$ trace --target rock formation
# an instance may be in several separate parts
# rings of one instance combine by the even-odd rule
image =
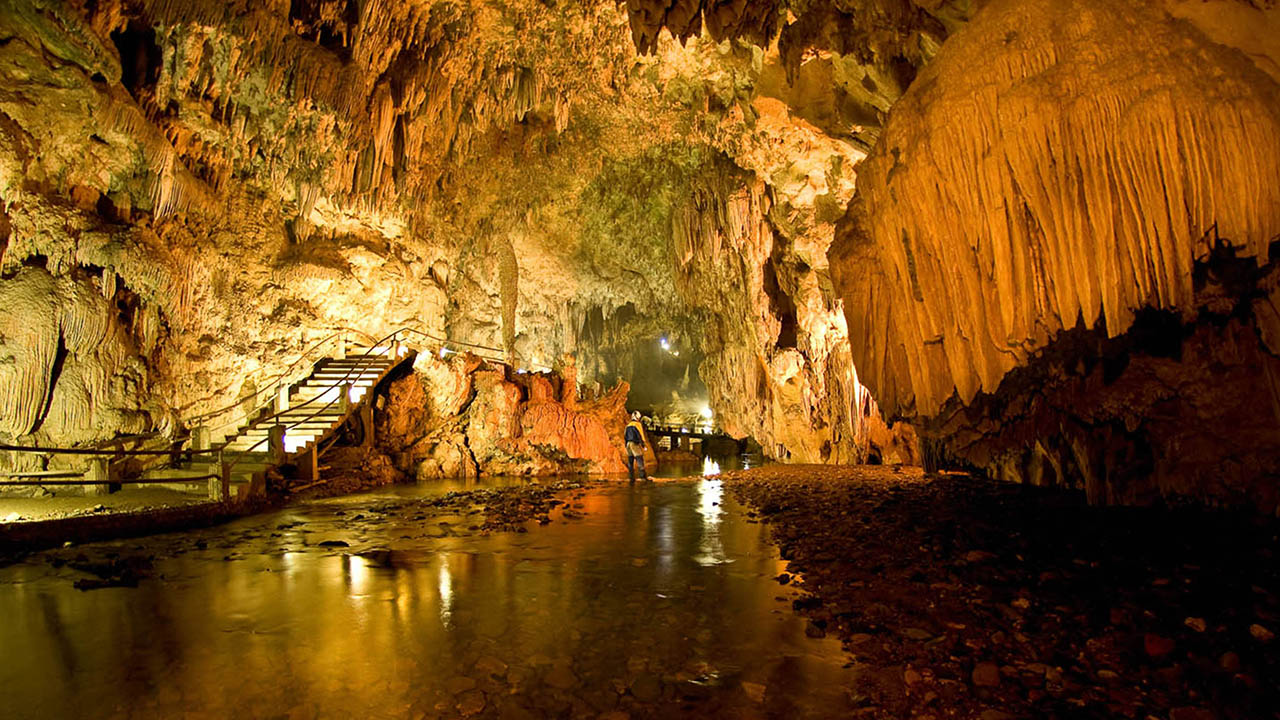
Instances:
[[[889,415],[917,419],[958,458],[1013,480],[1083,485],[1099,501],[1139,501],[1174,492],[1275,507],[1274,473],[1280,470],[1274,374],[1277,369],[1270,302],[1272,245],[1280,236],[1280,91],[1272,55],[1222,44],[1224,32],[1179,19],[1159,6],[1106,1],[1010,2],[996,0],[950,38],[892,111],[876,148],[859,168],[859,186],[830,257],[848,318],[855,365]],[[1252,12],[1247,23],[1273,22],[1274,13]]]
[[[622,430],[627,421],[625,404],[628,388],[624,382],[599,399],[580,401],[565,379],[554,373],[510,373],[510,367],[485,363],[472,355],[454,355],[445,360],[432,355],[419,355],[412,373],[390,384],[377,430],[378,444],[403,472],[420,480],[439,478],[468,478],[483,475],[547,475],[567,473],[615,474],[625,472]],[[647,453],[648,462],[654,462],[651,447]]]
[[[2,390],[23,408],[6,417],[6,440],[88,442],[123,432],[179,429],[187,418],[230,403],[260,404],[276,383],[303,375],[311,357],[330,349],[339,330],[365,343],[401,326],[493,348],[516,367],[544,370],[573,354],[583,386],[608,385],[634,371],[634,348],[670,331],[694,341],[718,417],[783,458],[846,460],[875,455],[855,421],[855,371],[832,330],[841,323],[820,261],[853,182],[852,167],[911,74],[884,57],[853,58],[872,49],[905,46],[914,14],[894,13],[894,37],[827,49],[818,65],[799,67],[807,44],[836,42],[809,29],[786,34],[785,52],[729,38],[769,40],[780,30],[718,14],[708,37],[652,37],[637,54],[628,9],[607,4],[552,8],[535,2],[445,4],[347,3],[313,0],[246,5],[173,1],[70,3],[12,0],[0,15],[0,237],[0,284],[10,284],[34,265],[56,281],[102,277],[100,291],[126,305],[101,374],[127,362],[138,377],[134,399],[110,396],[102,383],[87,386],[92,428],[48,416],[38,399],[59,383],[47,355],[58,339],[52,322],[17,355]],[[718,212],[745,190],[757,196],[752,264],[741,273],[703,276],[675,255],[692,211]],[[743,384],[727,370],[747,356],[764,362],[774,385],[790,387],[775,400],[729,399]],[[739,309],[761,299],[766,275],[774,303],[743,326],[714,303],[721,292]],[[838,104],[824,99],[830,77],[842,87]],[[777,326],[796,337],[775,353]],[[749,281],[740,287],[706,288],[697,283]],[[763,270],[775,254],[786,267]],[[928,21],[935,42],[945,33]]]

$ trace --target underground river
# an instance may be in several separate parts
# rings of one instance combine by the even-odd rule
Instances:
[[[591,485],[562,496],[572,508],[552,510],[549,523],[526,522],[527,532],[481,532],[472,513],[427,502],[458,485],[402,487],[302,504],[206,530],[49,551],[0,570],[0,643],[7,659],[0,667],[0,716],[11,718],[82,717],[692,717],[833,717],[851,705],[846,657],[836,639],[806,637],[804,620],[790,610],[794,593],[774,580],[785,567],[766,534],[713,478],[651,483]],[[75,588],[94,562],[139,568],[127,587]]]

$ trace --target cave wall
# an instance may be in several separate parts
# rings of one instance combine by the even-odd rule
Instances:
[[[774,11],[763,26],[742,20],[759,9],[719,7],[707,33],[635,34],[637,5],[518,2],[413,3],[294,0],[247,5],[163,0],[48,3],[12,0],[0,15],[0,284],[14,283],[34,263],[59,282],[113,285],[129,307],[100,368],[135,367],[138,402],[114,399],[101,383],[87,385],[92,408],[119,408],[96,416],[94,427],[40,425],[66,442],[87,442],[119,432],[173,430],[198,413],[261,393],[307,370],[301,354],[345,327],[376,337],[404,325],[490,348],[520,369],[560,368],[572,357],[584,386],[625,377],[636,347],[666,332],[707,339],[699,351],[717,418],[783,459],[841,461],[873,455],[911,460],[910,438],[883,425],[842,344],[844,322],[823,265],[835,222],[853,190],[852,166],[879,133],[887,110],[969,10],[952,4],[867,3],[878,31],[855,25],[858,8],[809,8],[792,22]],[[41,357],[22,355],[5,388],[28,403],[61,380]],[[760,366],[767,402],[736,398],[763,386],[739,371],[747,360]],[[14,424],[6,439],[39,440],[26,422]],[[694,265],[739,262],[733,274]],[[866,428],[884,432],[873,454]],[[719,235],[751,242],[716,246]]]
[[[1070,3],[991,1],[949,39],[892,110],[875,148],[859,168],[859,184],[830,253],[833,276],[845,304],[855,365],[888,414],[915,420],[953,456],[1008,479],[1081,486],[1097,501],[1138,502],[1172,496],[1254,502],[1268,511],[1274,506],[1277,416],[1271,403],[1275,355],[1269,343],[1270,247],[1280,236],[1280,90],[1275,72],[1275,46],[1252,41],[1260,27],[1276,27],[1276,11],[1212,2],[1223,13],[1191,10],[1186,3],[1156,4],[1079,0]]]

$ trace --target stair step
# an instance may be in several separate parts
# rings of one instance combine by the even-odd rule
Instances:
[[[281,415],[276,416],[265,422],[256,423],[251,427],[263,427],[278,424],[286,424],[311,419],[319,420],[324,419],[331,419],[336,420],[342,417],[342,413],[335,408],[331,409],[324,409],[320,412],[307,412],[311,408],[307,408],[298,412],[291,411]]]
[[[331,423],[327,424],[313,424],[293,426],[289,427],[286,431],[286,437],[303,434],[323,434],[335,426]],[[265,429],[249,431],[239,436],[235,440],[242,440],[251,438],[255,440],[269,436],[269,431]]]
[[[317,378],[313,377],[302,381],[292,388],[295,393],[303,388],[322,389],[337,389],[347,384],[358,387],[371,387],[378,383],[378,378]]]
[[[316,423],[312,424],[303,424],[287,426],[286,431],[286,437],[302,434],[320,434],[334,427],[334,423]],[[270,429],[266,427],[249,430],[237,436],[237,440],[249,438],[269,437]]]

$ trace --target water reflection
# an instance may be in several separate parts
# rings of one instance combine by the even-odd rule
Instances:
[[[449,570],[448,554],[440,556],[440,563],[438,585],[440,601],[440,617],[442,622],[448,627],[451,617],[453,600],[452,583],[452,577]]]
[[[199,536],[209,547],[157,562],[156,575],[135,589],[73,590],[71,570],[52,567],[39,558],[0,571],[0,644],[7,658],[0,666],[0,717],[457,717],[592,717],[618,709],[634,718],[739,716],[832,717],[847,714],[845,659],[836,641],[806,639],[802,621],[774,598],[782,592],[772,580],[781,566],[760,525],[748,523],[717,479],[618,487],[591,492],[581,500],[589,513],[583,520],[557,523],[522,534],[457,536],[439,531],[439,516],[421,520],[376,512],[377,499],[331,501],[188,535],[122,543],[120,551],[171,554],[173,542],[190,549]],[[323,540],[342,540],[350,547],[318,547]],[[303,522],[288,533],[278,527]]]
[[[703,461],[702,475],[704,476],[718,475],[721,471],[719,462],[711,457],[706,457]]]
[[[702,535],[699,547],[699,554],[694,558],[698,563],[704,565],[714,565],[731,562],[725,555],[720,536],[720,525],[722,513],[723,485],[722,481],[715,479],[703,479],[696,484],[699,498],[698,511],[702,518]]]

